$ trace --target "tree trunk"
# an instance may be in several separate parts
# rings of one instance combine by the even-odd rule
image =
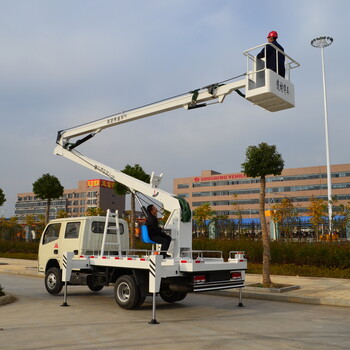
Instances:
[[[49,221],[49,217],[50,209],[51,200],[49,197],[47,200],[46,213],[45,219],[45,223],[46,225]]]
[[[265,212],[265,208],[266,186],[266,178],[262,176],[261,180],[260,193],[260,207],[259,212],[262,231],[263,256],[263,265],[262,269],[263,283],[263,287],[269,287],[273,284],[270,278],[270,263],[271,259],[270,250],[270,238],[268,233]]]
[[[131,204],[130,223],[130,245],[131,249],[134,249],[135,241],[134,243],[135,237],[135,194],[133,193],[131,193]]]

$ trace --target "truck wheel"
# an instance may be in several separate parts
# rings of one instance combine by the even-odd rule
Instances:
[[[89,283],[87,284],[89,289],[94,292],[98,292],[103,289],[104,285],[94,284]]]
[[[123,275],[117,279],[114,289],[114,294],[117,304],[121,307],[125,309],[131,309],[135,308],[140,300],[140,291],[137,285],[134,277],[130,275]]]
[[[183,300],[187,295],[187,293],[185,292],[178,292],[166,290],[164,290],[159,292],[161,298],[166,302],[171,303]]]
[[[55,267],[52,267],[46,272],[45,277],[45,285],[46,289],[49,293],[54,295],[59,294],[62,289],[63,285],[62,280],[62,274],[61,270]]]

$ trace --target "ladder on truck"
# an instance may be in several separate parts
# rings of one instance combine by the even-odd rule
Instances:
[[[114,213],[109,210],[108,208],[106,215],[106,219],[104,227],[103,235],[100,253],[101,256],[104,256],[105,251],[110,249],[105,249],[109,246],[117,248],[116,250],[118,251],[118,255],[121,256],[122,253],[121,250],[120,227],[119,222],[118,210],[117,209]],[[116,230],[116,232],[117,242],[106,242],[106,238],[107,236],[108,230]]]

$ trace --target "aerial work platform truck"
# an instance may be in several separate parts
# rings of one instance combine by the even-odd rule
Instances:
[[[142,305],[147,295],[153,295],[153,321],[155,321],[155,297],[158,293],[164,301],[171,303],[183,300],[187,293],[218,290],[244,287],[245,273],[248,264],[243,251],[230,252],[226,261],[221,252],[207,251],[196,251],[192,249],[192,222],[191,211],[188,204],[185,200],[165,191],[160,188],[162,176],[152,173],[149,184],[141,181],[86,156],[77,150],[78,147],[106,129],[139,119],[181,108],[190,110],[221,102],[234,91],[254,104],[273,112],[295,107],[294,86],[290,79],[290,71],[300,65],[296,61],[276,47],[276,54],[280,51],[285,57],[286,78],[265,67],[264,60],[257,59],[255,52],[268,44],[263,44],[243,52],[247,61],[247,71],[236,78],[208,85],[169,99],[126,111],[75,127],[58,132],[54,153],[69,159],[114,181],[118,182],[126,186],[136,195],[141,194],[149,198],[151,203],[158,202],[162,208],[171,213],[164,227],[165,232],[170,235],[172,242],[165,258],[160,254],[158,245],[146,250],[129,249],[128,225],[124,220],[120,219],[118,213],[107,212],[106,217],[79,217],[53,220],[48,224],[43,233],[39,248],[39,271],[45,274],[45,285],[48,292],[52,294],[60,293],[65,282],[65,292],[68,285],[86,285],[93,291],[97,291],[113,283],[115,299],[119,306],[126,309],[133,309]]]

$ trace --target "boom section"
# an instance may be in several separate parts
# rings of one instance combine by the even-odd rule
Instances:
[[[213,84],[203,88],[172,98],[138,108],[118,113],[92,122],[68,129],[59,131],[56,142],[63,147],[70,150],[92,137],[97,133],[104,129],[132,121],[151,116],[180,108],[191,109],[205,106],[207,101],[216,101],[220,103],[223,102],[224,98],[235,90],[245,87],[246,82],[245,79],[242,80],[222,85],[218,84]],[[88,135],[75,143],[69,143],[70,139],[76,137],[86,135],[87,133]]]

